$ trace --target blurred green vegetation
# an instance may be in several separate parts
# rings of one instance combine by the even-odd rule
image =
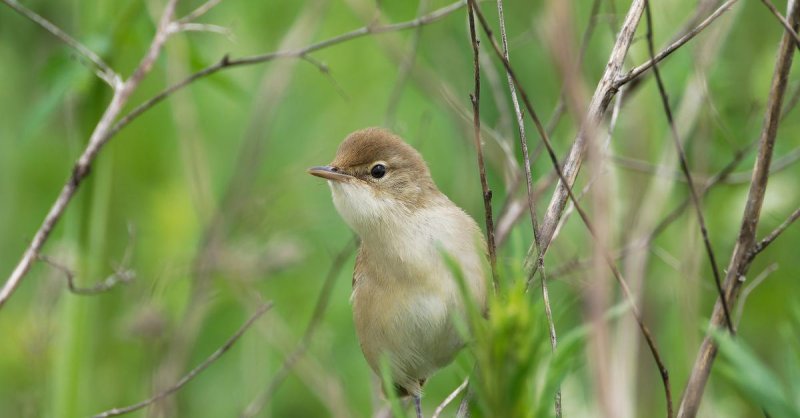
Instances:
[[[135,281],[95,297],[69,294],[62,272],[39,262],[0,313],[0,417],[80,417],[140,401],[173,382],[219,347],[254,310],[260,298],[276,304],[228,354],[167,401],[133,416],[235,417],[265,389],[303,333],[334,257],[353,237],[334,210],[326,185],[304,173],[307,167],[327,163],[346,134],[364,126],[387,125],[422,152],[440,189],[483,225],[482,201],[468,109],[473,76],[465,9],[421,29],[418,48],[411,50],[415,30],[362,37],[310,54],[330,69],[328,76],[305,60],[287,59],[223,71],[181,90],[124,129],[106,146],[42,252],[72,269],[80,286],[90,286],[112,274],[130,248]],[[112,94],[66,46],[4,5],[0,10],[0,232],[0,273],[9,275],[52,204]],[[506,362],[482,376],[475,416],[488,416],[511,395],[506,411],[551,411],[538,403],[563,379],[565,417],[597,416],[597,400],[580,333],[585,324],[584,291],[595,277],[592,268],[554,277],[549,286],[557,330],[574,343],[551,360],[539,289],[519,297],[523,257],[533,239],[528,219],[522,218],[498,253],[507,284],[495,305],[499,311],[477,336],[489,336],[428,382],[423,403],[427,415],[471,372],[474,359]],[[781,27],[758,1],[742,1],[708,30],[661,65],[673,107],[697,118],[686,134],[689,163],[700,178],[715,173],[758,137]],[[221,57],[253,55],[324,40],[373,22],[377,2],[384,23],[414,19],[418,2],[328,1],[239,2],[226,0],[200,20],[231,28],[232,38],[202,31],[172,36],[153,70],[132,97],[126,110]],[[800,228],[793,226],[757,259],[750,271],[753,277],[775,262],[779,267],[747,299],[737,337],[749,350],[725,349],[724,378],[714,369],[700,416],[757,417],[773,397],[796,413],[796,364],[784,374],[785,358],[798,362],[797,318]],[[655,335],[670,372],[675,402],[679,398],[717,294],[694,216],[688,211],[653,242],[641,284],[643,317]],[[352,256],[336,274],[329,305],[305,355],[272,396],[262,417],[370,416],[375,407],[376,379],[363,359],[354,334],[349,305]],[[97,52],[116,70],[128,77],[148,46],[164,1],[30,1],[23,2]],[[512,0],[504,2],[512,63],[544,120],[558,102],[562,79],[547,43],[547,2]],[[649,79],[625,100],[609,150],[611,154],[656,163],[673,150],[655,84]],[[607,220],[615,247],[629,241],[633,225],[647,214],[659,219],[687,196],[686,184],[678,182],[663,195],[664,203],[642,215],[655,176],[612,163],[606,175],[613,210]],[[485,138],[496,215],[509,193],[497,137],[520,159],[504,74],[486,46],[481,109],[483,124],[497,134]],[[737,236],[748,182],[715,186],[703,203],[719,266],[724,269]],[[603,2],[582,66],[583,78],[590,92],[602,72],[629,0]],[[646,348],[638,338],[628,348],[633,366],[632,416],[661,416],[664,409],[661,382]],[[758,231],[762,237],[800,205],[800,163],[772,175]],[[548,272],[593,250],[580,219],[572,215],[545,259]],[[694,11],[696,0],[675,0],[653,3],[656,45],[664,45]],[[781,124],[774,160],[800,147],[800,110],[796,109]],[[552,135],[557,151],[563,156],[575,136],[575,120],[567,114]],[[591,1],[572,2],[574,40],[579,40],[590,17]],[[406,56],[417,55],[392,115],[390,101]],[[643,37],[637,37],[625,66],[629,68],[648,59]],[[753,393],[752,381],[772,377],[785,394]],[[553,169],[541,155],[531,163],[537,180]],[[504,380],[503,368],[529,367],[522,380]],[[608,316],[611,326],[631,326],[630,313]],[[519,392],[494,394],[481,385],[493,382]],[[493,1],[481,5],[490,22],[498,21]],[[700,107],[686,110],[681,103],[699,93]],[[736,170],[746,174],[755,159],[750,152]],[[179,16],[202,3],[179,2]],[[798,69],[793,70],[789,89],[793,92],[800,81]],[[539,142],[532,125],[527,125],[532,150]],[[549,199],[551,187],[538,202],[540,216]],[[428,11],[450,4],[444,0],[430,0]],[[586,185],[586,169],[577,186]]]

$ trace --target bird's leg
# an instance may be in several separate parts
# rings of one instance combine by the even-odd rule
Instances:
[[[416,413],[417,418],[423,418],[422,414],[421,403],[421,399],[420,395],[413,395],[413,397]]]

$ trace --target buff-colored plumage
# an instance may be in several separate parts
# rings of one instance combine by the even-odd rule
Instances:
[[[352,300],[355,325],[362,350],[371,368],[378,374],[381,356],[386,356],[391,365],[395,386],[403,392],[419,397],[423,382],[438,369],[448,364],[464,344],[455,328],[453,318],[464,315],[464,305],[456,281],[442,254],[449,254],[460,266],[472,296],[479,306],[484,307],[486,298],[485,246],[480,230],[474,220],[439,191],[431,178],[427,166],[419,153],[396,136],[382,129],[370,128],[355,132],[344,139],[331,166],[311,168],[310,173],[329,180],[335,207],[347,224],[359,235],[361,242],[355,265]],[[370,172],[376,164],[385,166],[385,175],[376,179]]]

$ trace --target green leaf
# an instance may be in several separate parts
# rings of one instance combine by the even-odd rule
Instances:
[[[717,331],[712,334],[719,345],[719,349],[723,362],[718,366],[717,370],[744,393],[746,397],[768,412],[772,418],[787,418],[800,417],[800,410],[790,402],[786,389],[778,377],[740,340],[734,340],[726,333]]]

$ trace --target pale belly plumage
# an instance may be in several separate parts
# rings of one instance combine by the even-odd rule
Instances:
[[[365,278],[353,291],[354,318],[361,348],[371,368],[379,375],[383,356],[391,367],[392,377],[397,386],[404,388],[407,392],[418,394],[421,389],[420,382],[425,380],[437,370],[449,364],[463,345],[463,340],[457,330],[454,322],[463,317],[463,310],[456,301],[437,289],[404,289],[392,286],[382,286],[380,282]]]

